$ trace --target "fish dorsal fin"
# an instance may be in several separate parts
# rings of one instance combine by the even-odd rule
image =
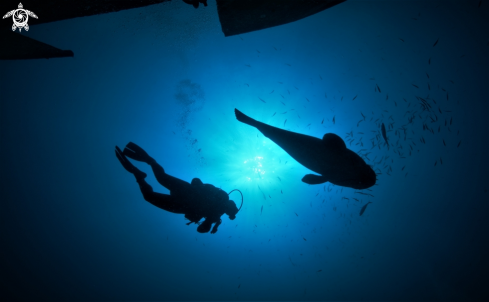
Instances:
[[[193,180],[192,178],[191,184],[194,185],[203,185],[203,182],[198,178],[194,178]]]
[[[342,138],[341,139],[338,135],[331,133],[326,133],[323,137],[323,141],[326,147],[331,148],[337,150],[342,150],[346,149],[346,145]]]

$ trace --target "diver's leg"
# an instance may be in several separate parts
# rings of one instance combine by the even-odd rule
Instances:
[[[169,195],[154,192],[151,186],[146,182],[144,178],[137,178],[136,180],[140,187],[142,193],[145,200],[149,202],[155,206],[166,211],[178,214],[183,214],[185,213],[181,203],[176,202],[175,198]]]
[[[153,161],[147,163],[151,165],[151,166],[154,173],[155,177],[160,184],[165,187],[173,193],[181,192],[183,193],[192,190],[191,184],[178,178],[172,176],[166,173],[161,165],[159,165],[153,158]]]
[[[159,183],[168,189],[173,193],[184,193],[192,188],[189,183],[169,175],[165,173],[164,169],[145,151],[139,146],[131,142],[129,142],[123,152],[123,156],[124,155],[133,159],[144,162],[150,165],[152,168],[156,178]]]

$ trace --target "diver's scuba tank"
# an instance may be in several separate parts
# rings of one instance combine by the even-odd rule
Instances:
[[[243,201],[244,201],[242,192],[238,189],[235,189],[227,193],[221,189],[209,184],[208,184],[210,187],[211,185],[214,190],[216,189],[218,190],[216,194],[213,195],[213,198],[210,198],[214,201],[217,199],[221,199],[224,197],[219,198],[218,195],[218,194],[222,192],[224,194],[220,195],[223,196],[225,193],[227,196],[227,200],[229,200],[229,196],[232,192],[237,191],[241,194],[242,201],[237,213],[236,214],[239,212],[243,205]],[[209,208],[209,205],[207,205],[205,213],[206,212],[212,212],[213,209],[219,205],[214,204],[214,205]],[[192,223],[195,223],[200,225],[200,223],[189,217],[185,217],[190,220],[190,222],[186,224],[188,225]],[[204,217],[205,219],[205,214]],[[194,217],[197,218],[199,217]],[[200,217],[199,220],[201,219]]]

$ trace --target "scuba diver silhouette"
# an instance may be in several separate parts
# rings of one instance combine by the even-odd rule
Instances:
[[[234,220],[239,210],[233,201],[228,199],[228,194],[222,190],[210,184],[203,184],[200,179],[195,178],[189,183],[167,174],[162,167],[139,146],[129,141],[123,152],[116,146],[115,154],[125,169],[135,176],[145,200],[158,207],[169,212],[180,214],[185,214],[185,218],[191,221],[187,225],[194,223],[199,224],[197,231],[201,233],[208,233],[213,223],[215,224],[210,234],[217,233],[218,227],[222,221],[220,217],[224,214],[228,215],[230,220]],[[153,192],[152,188],[145,180],[147,174],[141,171],[132,164],[126,157],[126,156],[134,160],[144,162],[150,165],[158,182],[163,186],[170,190],[170,195]],[[202,223],[198,222],[203,218],[206,218]]]

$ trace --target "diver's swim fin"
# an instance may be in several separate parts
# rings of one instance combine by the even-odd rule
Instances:
[[[327,179],[323,176],[311,174],[306,174],[302,179],[303,182],[311,185],[324,183],[327,182]]]
[[[123,152],[124,155],[130,158],[138,161],[145,162],[149,164],[155,160],[149,156],[143,149],[134,143],[133,142],[129,142],[126,146]]]
[[[143,172],[138,169],[129,161],[127,159],[123,154],[120,149],[116,145],[116,150],[115,152],[118,159],[126,170],[134,175],[135,175],[136,179],[139,180],[146,178],[147,174]]]

